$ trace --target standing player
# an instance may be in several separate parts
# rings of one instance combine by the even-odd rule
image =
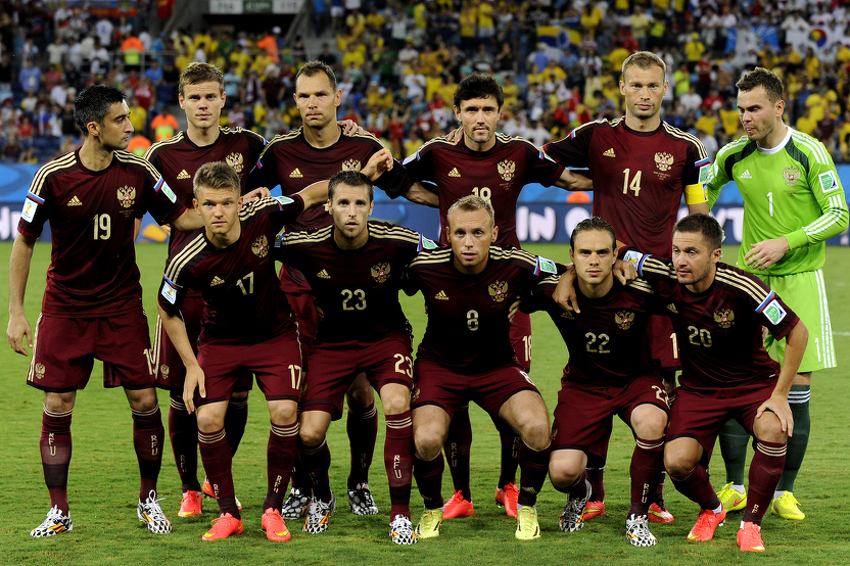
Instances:
[[[441,451],[454,413],[474,401],[496,419],[506,421],[520,436],[519,464],[521,472],[516,538],[526,540],[540,538],[540,532],[535,504],[546,477],[550,443],[548,411],[542,398],[528,375],[517,361],[510,344],[509,308],[517,295],[529,290],[543,276],[557,272],[554,262],[517,249],[492,246],[499,233],[490,201],[469,194],[448,209],[447,235],[452,247],[420,253],[409,268],[410,283],[409,292],[422,291],[428,315],[426,332],[418,350],[414,371],[413,428],[416,453],[414,473],[426,506],[416,531],[421,538],[438,537],[444,513],[441,489],[444,463]]]
[[[788,400],[794,417],[795,433],[789,440],[785,467],[771,505],[772,512],[788,519],[805,519],[793,494],[794,482],[805,454],[810,430],[809,402],[812,371],[837,367],[825,287],[821,270],[825,257],[825,241],[848,228],[848,210],[844,191],[829,151],[817,140],[783,124],[784,103],[782,82],[773,72],[757,67],[738,82],[738,107],[747,136],[728,144],[719,152],[707,187],[710,205],[716,202],[722,187],[731,180],[736,183],[744,200],[744,231],[737,264],[743,270],[757,275],[784,298],[805,323],[812,337],[793,383]],[[727,483],[719,494],[728,511],[745,508],[747,501],[743,480],[748,434],[735,422],[731,421],[720,434],[721,447],[727,470]],[[785,358],[785,343],[776,341],[776,353],[781,364]],[[775,340],[769,337],[766,346],[769,350]]]
[[[311,61],[302,66],[296,76],[294,98],[302,119],[302,128],[272,139],[258,160],[256,169],[251,178],[251,185],[273,188],[279,184],[284,195],[291,195],[316,182],[326,181],[341,170],[360,170],[375,153],[385,148],[372,134],[345,136],[336,120],[336,113],[341,101],[341,92],[337,87],[335,75],[329,66],[319,61]],[[349,409],[347,427],[351,451],[351,468],[348,480],[348,501],[356,515],[376,514],[378,510],[368,487],[368,475],[376,440],[378,418],[371,386],[364,375],[353,383],[348,396]],[[304,274],[284,264],[280,273],[281,284],[298,322],[302,344],[306,360],[318,323],[315,301]],[[285,503],[283,513],[286,518],[297,518],[305,511],[310,500],[305,478],[295,473],[292,492]],[[289,231],[327,227],[332,224],[331,216],[320,208],[307,212],[285,227]],[[436,206],[436,195],[416,187],[405,192],[404,196],[410,200]],[[382,183],[389,183],[398,173],[399,168],[387,173]],[[305,367],[306,379],[309,384],[309,371]]]
[[[705,214],[694,214],[683,219],[674,226],[671,264],[629,250],[625,257],[638,265],[638,275],[646,278],[667,305],[682,348],[683,372],[672,409],[664,454],[665,467],[678,491],[701,506],[699,518],[687,537],[688,541],[705,541],[713,538],[716,527],[724,521],[726,513],[709,481],[707,468],[719,429],[732,417],[756,438],[755,454],[750,465],[748,503],[736,538],[741,551],[761,552],[765,550],[761,535],[760,525],[780,477],[786,454],[787,438],[794,433],[794,421],[788,402],[788,394],[806,347],[809,332],[796,315],[761,279],[720,262],[722,231],[717,221]],[[770,358],[762,343],[763,326],[777,339],[787,338],[784,364],[780,370],[779,364]]]
[[[427,143],[404,161],[405,183],[392,189],[399,192],[420,186],[421,181],[435,182],[439,199],[442,243],[447,243],[447,211],[454,203],[471,194],[488,200],[493,205],[498,233],[496,244],[502,247],[521,247],[516,232],[516,206],[522,187],[528,183],[554,184],[566,188],[590,187],[587,180],[575,177],[567,170],[548,159],[532,144],[526,140],[495,133],[504,101],[503,88],[491,77],[474,73],[460,82],[454,96],[454,114],[461,125],[462,144],[438,138]],[[445,448],[455,486],[455,493],[446,505],[444,518],[468,516],[474,513],[469,479],[471,432],[468,410],[462,407],[454,418]],[[515,484],[519,439],[511,428],[497,419],[495,423],[500,432],[502,448],[500,476],[496,492],[496,501],[505,506],[508,515],[515,517],[518,492]],[[511,342],[517,358],[524,371],[529,372],[531,364],[531,323],[529,314],[518,313],[511,327]]]
[[[158,298],[158,310],[163,324],[186,369],[183,399],[189,413],[197,410],[198,435],[202,459],[222,515],[201,539],[209,542],[243,532],[243,524],[234,493],[232,474],[232,452],[224,426],[229,397],[244,371],[253,371],[267,400],[271,419],[271,430],[268,443],[268,491],[263,505],[262,527],[270,541],[285,541],[292,538],[280,513],[298,446],[297,404],[300,393],[301,359],[297,328],[278,282],[271,250],[276,235],[286,222],[291,222],[301,211],[326,201],[326,191],[315,186],[292,197],[266,198],[242,207],[241,180],[234,169],[223,161],[203,164],[195,174],[195,209],[204,223],[204,230],[174,249],[169,256]],[[179,311],[187,289],[201,290],[204,300],[203,322],[195,354]]]
[[[70,427],[77,390],[86,387],[96,357],[104,362],[104,386],[123,386],[132,411],[134,443],[141,477],[137,517],[154,533],[169,533],[172,527],[156,500],[156,483],[161,464],[164,431],[156,398],[154,369],[146,316],[142,310],[140,276],[135,260],[134,242],[143,215],[149,210],[160,223],[170,223],[179,229],[193,229],[200,225],[180,203],[165,181],[147,161],[125,151],[133,130],[124,94],[116,88],[98,85],[83,90],[75,101],[74,118],[83,135],[83,147],[53,160],[36,173],[24,206],[10,260],[10,293],[7,337],[13,350],[27,356],[26,344],[34,350],[27,383],[45,392],[40,446],[45,479],[52,505],[45,521],[30,532],[33,537],[46,537],[72,529],[67,492],[67,480],[72,447]],[[24,314],[23,300],[35,243],[48,220],[51,228],[51,264],[35,338]]]
[[[610,223],[623,242],[660,257],[669,257],[671,245],[671,234],[683,196],[691,213],[708,212],[703,185],[709,170],[709,161],[704,146],[697,138],[663,122],[660,115],[662,99],[668,90],[665,61],[652,53],[643,51],[632,54],[623,63],[620,90],[625,99],[625,116],[612,121],[600,120],[580,126],[562,140],[544,145],[544,151],[565,166],[589,168],[594,185],[593,213]],[[672,388],[680,364],[673,329],[666,315],[652,316],[649,336],[653,361],[661,371],[668,388]],[[603,458],[591,460],[589,474],[597,500],[588,504],[587,519],[604,514],[604,496],[603,473],[607,442],[604,438],[600,453]],[[654,522],[673,522],[673,517],[664,507],[660,483],[656,501],[650,508],[650,520]]]
[[[553,447],[549,465],[550,478],[555,488],[568,494],[560,522],[562,532],[575,532],[584,526],[582,516],[587,502],[592,496],[590,484],[584,474],[589,455],[604,445],[611,432],[613,415],[618,415],[632,430],[636,443],[631,462],[631,504],[626,521],[626,536],[633,546],[654,546],[658,542],[648,527],[648,510],[663,467],[663,445],[669,410],[668,397],[658,371],[652,368],[645,342],[653,305],[648,296],[651,291],[645,281],[636,280],[627,287],[614,280],[613,266],[616,260],[616,238],[610,225],[598,216],[579,222],[572,233],[570,254],[575,270],[578,312],[565,312],[550,298],[560,279],[556,276],[548,277],[539,284],[528,308],[546,310],[559,330],[569,350],[569,362],[565,368],[553,425]]]
[[[345,392],[361,371],[380,394],[386,420],[384,458],[392,504],[390,530],[391,541],[408,546],[418,540],[411,523],[409,504],[412,476],[413,440],[410,397],[412,387],[411,330],[397,299],[404,271],[420,249],[437,247],[433,242],[406,228],[368,222],[373,206],[373,185],[362,173],[348,170],[337,173],[330,179],[328,195],[333,225],[319,230],[287,234],[281,243],[282,261],[305,275],[323,313],[310,356],[311,379],[302,399],[301,430],[301,461],[304,472],[311,479],[314,496],[303,529],[313,534],[327,530],[329,517],[335,508],[335,499],[331,491],[328,474],[331,456],[325,440],[331,420],[341,418]]]
[[[186,114],[187,130],[154,145],[147,152],[146,157],[161,173],[184,206],[192,208],[194,174],[205,162],[226,162],[239,175],[242,193],[246,193],[248,174],[265,146],[265,140],[253,132],[237,128],[233,130],[219,126],[219,119],[226,100],[223,75],[217,67],[204,62],[192,62],[181,74],[179,82],[179,101]],[[158,369],[158,385],[169,390],[170,402],[168,422],[172,449],[182,485],[183,495],[178,517],[192,517],[202,513],[202,490],[197,475],[197,423],[195,415],[188,413],[182,399],[185,369],[179,356],[158,320],[157,333],[160,338],[160,357]],[[248,374],[231,397],[225,420],[227,434],[234,456],[244,431],[248,408],[247,393],[252,377]],[[182,305],[181,314],[196,353],[203,306],[201,292],[188,291]],[[169,240],[170,252],[197,235],[172,231]],[[205,494],[212,496],[211,485],[205,481],[203,486]]]

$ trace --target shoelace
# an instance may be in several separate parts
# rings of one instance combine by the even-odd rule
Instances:
[[[144,504],[147,513],[155,522],[164,521],[168,521],[158,502],[164,500],[166,497],[156,499],[156,490],[151,490],[147,499]]]

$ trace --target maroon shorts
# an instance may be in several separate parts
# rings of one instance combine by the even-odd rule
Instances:
[[[669,414],[669,402],[660,377],[656,375],[646,375],[634,379],[624,386],[600,387],[590,387],[586,385],[566,382],[558,393],[558,403],[555,409],[552,436],[552,450],[571,449],[584,451],[588,456],[588,466],[596,468],[604,466],[607,456],[608,442],[611,434],[614,414],[629,426],[632,411],[641,404],[653,404]]]
[[[668,441],[680,437],[692,437],[698,440],[705,450],[705,462],[706,466],[719,431],[727,421],[734,418],[751,434],[758,407],[770,397],[777,382],[776,378],[756,381],[751,384],[712,389],[691,389],[683,386],[676,389],[676,400],[672,407],[668,432],[666,437]]]
[[[419,358],[414,365],[414,389],[412,397],[412,405],[414,409],[424,405],[436,405],[445,410],[451,419],[457,411],[463,408],[472,400],[492,416],[497,417],[502,406],[509,398],[523,390],[539,392],[526,372],[517,363],[510,363],[489,371],[471,374],[462,374],[429,360]]]
[[[253,372],[256,376],[258,386],[263,392],[267,400],[282,400],[289,399],[297,402],[300,396],[302,382],[301,354],[296,330],[294,328],[260,343],[248,345],[216,341],[200,343],[198,361],[206,376],[206,389],[207,397],[202,399],[195,393],[195,404],[200,405],[227,400],[240,382],[242,371]]]
[[[182,359],[162,326],[160,318],[158,316],[154,337],[160,341],[154,345],[154,350],[159,352],[156,379],[157,387],[168,390],[173,394],[182,394],[185,377],[185,369]],[[188,295],[181,306],[181,314],[185,324],[188,337],[196,356],[198,355],[197,342],[201,329],[201,323],[204,304],[203,297],[196,295]],[[253,376],[250,371],[243,371],[234,391],[248,391],[252,388]]]
[[[375,342],[350,341],[339,343],[315,342],[310,359],[310,371],[301,404],[303,411],[322,411],[332,415],[333,420],[341,419],[345,395],[351,384],[360,372],[365,373],[371,385],[378,391],[387,383],[398,383],[412,389],[413,385],[413,375],[411,353],[412,344],[409,336],[396,334]]]
[[[531,365],[532,343],[531,339],[532,331],[531,318],[528,313],[518,312],[513,321],[510,330],[510,339],[517,359],[520,365],[526,372],[530,371]]]
[[[649,339],[652,361],[654,366],[663,371],[677,371],[682,369],[678,345],[673,327],[669,317],[665,315],[651,315],[649,323]]]
[[[91,375],[94,359],[102,359],[104,387],[122,386],[127,389],[144,389],[155,385],[155,357],[151,350],[148,324],[145,312],[140,311],[102,318],[75,319],[40,316],[36,326],[32,361],[27,377],[28,383],[36,388],[52,392],[67,392],[85,388]]]

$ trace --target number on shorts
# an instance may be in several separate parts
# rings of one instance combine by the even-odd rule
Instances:
[[[670,405],[669,400],[666,390],[662,387],[655,385],[651,386],[656,392],[656,398],[664,402],[668,409]]]
[[[366,309],[365,293],[362,289],[356,289],[352,290],[344,289],[341,292],[343,299],[342,305],[344,311],[353,311],[355,310],[362,311]],[[354,304],[351,304],[354,299]]]
[[[477,310],[472,309],[467,312],[467,325],[469,330],[474,332],[474,331],[478,330],[479,326],[479,316]]]
[[[531,360],[532,350],[532,336],[528,335],[522,337],[524,348],[525,360]]]
[[[606,354],[611,352],[606,347],[611,338],[608,335],[603,333],[598,335],[591,332],[589,332],[584,335],[588,340],[586,347],[587,352],[592,353]]]
[[[413,375],[412,366],[413,365],[412,358],[404,355],[400,353],[396,353],[393,357],[397,360],[395,366],[395,371],[401,374],[406,375],[412,379]],[[407,362],[407,370],[402,366]]]
[[[293,389],[300,391],[301,386],[302,370],[301,366],[290,364],[288,367],[290,371],[291,377],[291,384]]]

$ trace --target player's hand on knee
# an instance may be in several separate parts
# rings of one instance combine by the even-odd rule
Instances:
[[[780,429],[790,437],[793,435],[793,428],[794,424],[793,417],[787,398],[780,395],[770,395],[772,396],[758,408],[756,415],[756,419],[760,419],[765,412],[769,411],[776,415],[780,422]]]
[[[26,318],[22,315],[11,315],[7,327],[7,339],[14,352],[27,356],[28,354],[27,346],[33,349],[32,338],[32,330]]]

